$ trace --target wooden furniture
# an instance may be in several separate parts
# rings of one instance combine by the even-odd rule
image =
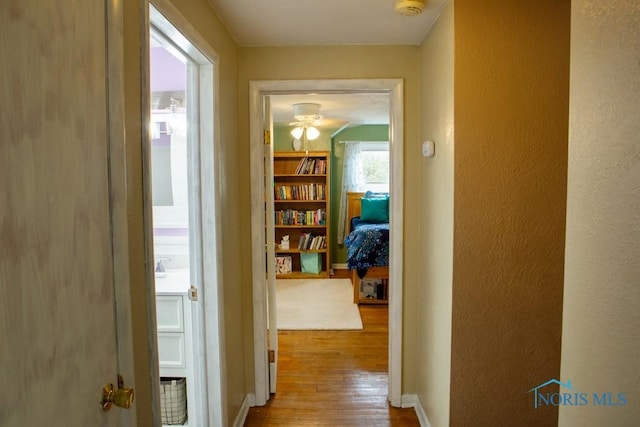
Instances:
[[[275,257],[291,257],[291,273],[277,273],[276,278],[324,278],[329,277],[331,259],[330,250],[329,218],[330,212],[330,157],[329,152],[275,152],[273,159],[274,185],[275,239]],[[316,259],[319,264],[318,271],[303,269],[301,257],[305,257],[305,266],[309,266],[307,261]],[[281,242],[284,235],[289,236],[289,249],[283,248]]]
[[[387,265],[382,267],[372,267],[368,269],[365,277],[361,279],[358,276],[356,270],[352,270],[351,278],[354,288],[354,303],[361,304],[388,304],[388,285],[389,269]]]
[[[389,266],[369,267],[365,276],[361,279],[358,275],[356,270],[351,270],[351,280],[353,285],[354,297],[354,303],[361,304],[388,304],[388,290]],[[351,217],[360,216],[361,210],[361,199],[366,194],[363,192],[347,192],[347,220],[350,225]]]

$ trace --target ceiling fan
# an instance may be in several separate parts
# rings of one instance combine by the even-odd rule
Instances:
[[[294,128],[291,130],[291,134],[294,138],[299,140],[304,137],[305,140],[314,140],[319,137],[320,133],[316,126],[319,126],[322,122],[322,116],[319,114],[320,104],[314,103],[298,103],[293,105],[294,117],[296,121],[288,124]]]

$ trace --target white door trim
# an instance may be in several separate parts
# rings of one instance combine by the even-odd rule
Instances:
[[[390,103],[390,140],[391,160],[390,183],[391,201],[390,224],[391,245],[390,250],[389,331],[389,398],[391,405],[401,407],[402,365],[403,251],[402,241],[403,231],[403,121],[403,79],[350,79],[348,80],[295,80],[251,81],[249,97],[250,105],[250,158],[251,180],[251,228],[252,250],[253,317],[254,339],[255,404],[259,406],[266,404],[269,397],[269,366],[267,350],[267,291],[265,249],[263,191],[264,167],[262,162],[263,144],[262,121],[263,114],[262,105],[263,96],[290,93],[322,92],[333,93],[364,92],[388,92]]]
[[[193,310],[193,321],[206,322],[202,335],[206,345],[199,353],[194,355],[196,370],[204,375],[197,383],[199,396],[206,396],[208,400],[197,408],[198,416],[202,426],[211,425],[225,425],[227,417],[227,408],[225,364],[224,308],[221,227],[219,215],[221,211],[219,173],[220,168],[219,141],[219,56],[206,40],[179,11],[170,0],[153,0],[149,3],[167,20],[161,30],[169,35],[172,41],[198,64],[198,76],[201,93],[214,94],[210,96],[199,96],[199,117],[189,124],[198,122],[200,137],[200,183],[202,250],[204,277],[198,291],[203,303],[203,310]],[[149,314],[150,323],[149,338],[152,344],[157,343],[155,321],[155,291],[152,284],[154,276],[152,261],[147,268]],[[151,183],[145,182],[145,217],[152,218],[152,203],[149,197]],[[150,94],[148,61],[143,59],[143,95]],[[153,385],[154,412],[159,416],[159,377]],[[150,99],[143,99],[143,120],[150,122]],[[143,58],[149,58],[148,32],[143,38]],[[151,346],[152,360],[158,362],[157,344]],[[145,233],[152,233],[152,223],[145,220]],[[143,141],[149,140],[148,127],[143,125]],[[147,32],[151,23],[148,12],[143,26]],[[146,152],[143,156],[148,168],[150,153]],[[147,256],[153,253],[153,247],[147,249]]]

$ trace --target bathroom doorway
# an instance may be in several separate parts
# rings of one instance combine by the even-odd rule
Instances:
[[[148,106],[149,110],[148,143],[145,147],[145,207],[147,216],[146,237],[149,262],[153,262],[154,291],[150,303],[156,307],[156,335],[152,341],[156,343],[159,377],[155,379],[154,396],[162,424],[181,424],[193,427],[224,424],[223,351],[220,317],[222,311],[220,246],[216,138],[216,119],[217,55],[201,41],[170,2],[156,1],[149,8],[148,59],[149,69]],[[179,28],[172,22],[181,22]]]

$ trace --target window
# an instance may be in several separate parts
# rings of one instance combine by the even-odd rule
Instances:
[[[360,154],[360,158],[365,189],[376,192],[389,192],[389,178],[390,174],[389,163],[389,142],[367,142],[362,144],[362,150]]]
[[[349,228],[346,217],[347,197],[348,192],[359,192],[368,191],[388,193],[390,176],[389,142],[369,142],[345,141],[345,146],[342,183],[342,193],[340,200],[337,239],[338,243],[342,244]]]

